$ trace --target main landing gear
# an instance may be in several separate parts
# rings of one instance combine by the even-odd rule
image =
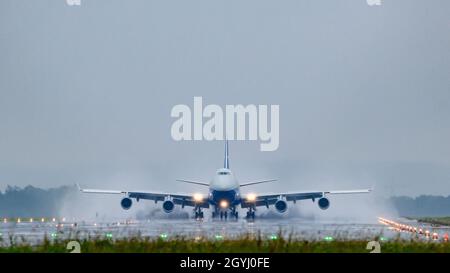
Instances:
[[[246,215],[246,219],[249,220],[254,220],[255,218],[255,209],[252,207],[250,207]]]
[[[238,213],[234,207],[230,213],[232,218],[233,217],[235,220],[238,220]]]
[[[203,212],[200,207],[196,207],[194,210],[195,214],[195,219],[200,220],[201,220],[205,217],[204,216]]]

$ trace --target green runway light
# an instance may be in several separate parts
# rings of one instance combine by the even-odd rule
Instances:
[[[387,238],[383,237],[380,237],[380,241],[387,241]]]
[[[57,237],[57,234],[55,233],[51,233],[51,237],[53,238]]]
[[[222,240],[223,238],[223,236],[221,235],[215,235],[215,239],[218,240]]]
[[[333,241],[333,237],[331,236],[325,236],[324,239],[326,241]]]
[[[268,237],[270,238],[269,239],[273,240],[277,240],[278,239],[277,235],[272,235]]]
[[[112,238],[113,236],[113,234],[111,233],[106,233],[106,237],[108,238]]]
[[[165,239],[169,236],[165,233],[161,233],[163,234],[160,234],[160,238],[163,239]]]

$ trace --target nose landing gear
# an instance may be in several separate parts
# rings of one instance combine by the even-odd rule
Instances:
[[[220,217],[221,221],[224,217],[226,220],[228,216],[228,212],[226,211],[221,211],[220,213]]]
[[[221,210],[217,208],[212,212],[212,218],[219,218],[222,220],[227,220],[229,217],[230,219],[232,218],[237,220],[238,218],[238,213],[235,208],[231,208],[231,210],[230,211],[226,210]]]

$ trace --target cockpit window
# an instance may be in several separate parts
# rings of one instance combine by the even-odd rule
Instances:
[[[229,175],[229,172],[218,172],[219,175]]]

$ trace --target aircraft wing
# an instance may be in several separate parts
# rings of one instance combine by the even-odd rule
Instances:
[[[209,208],[209,204],[206,196],[196,196],[187,194],[167,193],[157,192],[135,191],[125,191],[113,190],[91,189],[82,189],[77,185],[81,193],[107,194],[117,194],[122,195],[129,198],[134,198],[137,202],[141,199],[150,200],[154,201],[156,203],[159,201],[163,201],[167,199],[171,199],[176,205],[185,206],[191,206],[193,207],[198,206],[204,208]]]
[[[269,207],[269,205],[275,204],[277,200],[282,199],[289,201],[293,201],[294,203],[299,200],[303,200],[310,199],[313,201],[316,199],[318,199],[330,194],[351,194],[370,193],[372,189],[361,189],[359,190],[351,190],[329,191],[320,191],[302,192],[284,193],[274,194],[252,195],[247,195],[247,198],[244,198],[241,207],[245,208],[253,206],[264,206]]]

